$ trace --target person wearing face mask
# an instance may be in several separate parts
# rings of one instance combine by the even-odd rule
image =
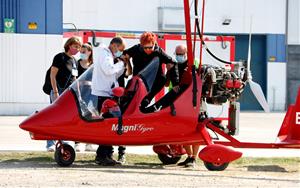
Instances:
[[[101,109],[103,101],[107,99],[112,97],[112,89],[119,86],[117,80],[123,73],[125,69],[126,63],[120,59],[118,62],[114,63],[114,59],[121,56],[125,46],[124,40],[120,37],[116,37],[111,40],[109,47],[102,46],[100,47],[99,54],[98,58],[95,60],[94,65],[92,80],[92,94],[98,97],[98,109]]]
[[[179,85],[178,90],[175,90],[171,89],[163,98],[153,105],[146,109],[150,112],[156,111],[155,110],[164,108],[170,105],[171,111],[171,113],[174,117],[176,114],[176,109],[173,103],[188,87],[191,84],[192,80],[191,73],[188,69],[187,53],[187,49],[185,45],[178,45],[175,50],[175,54],[177,63],[174,66],[171,70],[167,72],[167,79],[170,80],[169,78],[172,77],[172,73],[174,75],[177,70],[179,73]],[[184,147],[188,155],[185,161],[178,163],[178,166],[192,167],[194,168],[196,164],[196,158],[198,154],[200,146],[201,145],[195,144],[191,144],[193,145],[184,145]],[[194,64],[195,64],[197,69],[198,64],[197,60],[195,60]],[[167,81],[166,86],[171,85],[172,85],[172,81],[171,83]]]
[[[93,52],[91,44],[87,43],[84,43],[81,48],[80,53],[80,59],[78,61],[78,77],[86,71],[93,63]]]
[[[164,74],[162,70],[162,63],[167,64],[167,69],[171,69],[176,62],[160,48],[157,44],[157,38],[155,34],[151,32],[144,32],[140,38],[140,43],[128,49],[123,52],[124,57],[128,62],[131,57],[133,65],[133,76],[137,75],[140,71],[144,69],[155,57],[159,58],[160,65],[151,90],[148,94],[143,100],[141,104],[141,110],[143,113],[147,105],[148,106],[152,99],[163,87],[165,83],[166,79]],[[178,90],[178,77],[180,76],[175,74],[171,79],[173,82],[174,90]]]
[[[104,46],[100,47],[99,56],[94,62],[94,66],[92,80],[92,95],[98,96],[98,108],[101,112],[102,103],[107,99],[112,98],[112,88],[118,87],[118,83],[117,79],[123,74],[127,63],[119,59],[118,62],[114,62],[114,58],[119,58],[121,56],[125,46],[124,40],[120,37],[116,37],[111,40],[109,47]],[[107,166],[112,166],[120,163],[116,161],[112,158],[113,152],[113,147],[110,145],[99,145],[97,152],[96,158],[95,160],[97,164]]]
[[[175,94],[171,91],[167,95],[170,93],[171,97],[171,101],[167,101],[169,102],[173,102],[176,98],[175,95],[179,96],[189,85],[192,82],[191,77],[191,73],[187,71],[189,70],[187,68],[188,64],[187,59],[187,51],[186,46],[182,45],[178,45],[176,48],[175,52],[177,63],[179,73],[180,77],[179,92]],[[178,166],[191,167],[195,168],[196,162],[196,158],[198,155],[200,145],[196,144],[192,144],[190,145],[184,145],[184,147],[187,153],[187,157],[185,161],[178,163]],[[174,103],[171,103],[170,108],[171,106],[171,113],[172,115],[176,115],[176,110],[173,104]],[[200,65],[197,59],[194,60],[194,66],[195,64],[196,68]]]
[[[50,95],[51,99],[52,102],[56,100],[59,95],[75,80],[78,75],[77,63],[74,57],[73,56],[77,54],[79,51],[81,47],[81,43],[78,38],[74,37],[70,37],[66,42],[64,46],[64,48],[65,52],[57,54],[54,58],[51,68],[50,77],[52,89],[52,91]]]
[[[80,58],[78,61],[78,77],[80,77],[93,63],[93,51],[92,47],[90,43],[84,43],[81,47],[80,54]],[[85,91],[81,93],[81,96],[84,102],[87,104],[89,103],[91,99],[90,100],[91,82],[89,81],[85,81],[85,83],[81,83],[80,85],[81,87],[80,91]],[[82,151],[94,151],[92,144],[85,144],[77,142],[75,142],[75,151],[81,152]],[[91,77],[89,78],[86,77],[86,80],[90,80]]]
[[[145,111],[148,113],[152,112],[157,111],[166,107],[170,106],[171,110],[171,114],[174,116],[176,115],[176,111],[175,107],[173,103],[188,87],[191,82],[190,76],[188,72],[187,73],[188,68],[187,53],[187,49],[185,45],[177,45],[175,51],[175,58],[177,62],[176,63],[171,69],[169,69],[166,75],[167,79],[165,86],[168,87],[169,85],[171,86],[174,84],[171,80],[172,77],[177,77],[175,76],[179,75],[179,83],[177,88],[169,87],[171,88],[167,94],[153,105],[146,108]]]
[[[64,45],[64,52],[59,53],[54,57],[53,62],[50,69],[50,77],[51,85],[52,89],[50,93],[50,103],[54,102],[65,89],[68,88],[78,75],[77,63],[74,57],[73,56],[77,54],[79,51],[81,47],[81,43],[79,39],[75,37],[72,37],[68,39]],[[46,145],[47,151],[54,151],[55,149],[55,142],[52,140],[48,140]]]

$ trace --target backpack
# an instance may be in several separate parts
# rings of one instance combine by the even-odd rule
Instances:
[[[44,88],[42,88],[45,94],[50,95],[50,93],[52,89],[51,81],[50,79],[50,75],[52,64],[49,69],[48,69],[46,73],[45,80],[43,87]],[[72,75],[72,73],[71,73],[68,79],[64,88],[63,87],[63,91],[66,87],[68,82]],[[62,56],[62,61],[65,61],[65,56]],[[77,65],[76,66],[77,68]]]
[[[47,70],[45,80],[42,90],[43,88],[44,93],[48,95],[50,95],[50,93],[52,89],[51,81],[50,79],[50,75],[51,67]]]

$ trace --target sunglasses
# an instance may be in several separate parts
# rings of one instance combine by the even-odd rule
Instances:
[[[154,49],[152,48],[155,46],[144,46],[143,49],[148,50]]]

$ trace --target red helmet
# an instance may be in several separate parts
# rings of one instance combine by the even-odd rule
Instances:
[[[105,113],[108,112],[109,109],[119,105],[117,103],[117,102],[111,99],[108,99],[104,101],[102,105],[101,112]]]

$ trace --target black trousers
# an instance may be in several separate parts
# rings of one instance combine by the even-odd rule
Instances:
[[[97,156],[98,157],[102,157],[102,158],[106,157],[110,157],[111,158],[113,154],[114,150],[113,151],[113,146],[111,145],[99,145],[99,146],[96,152]],[[97,108],[98,108],[100,112],[102,107],[103,102],[107,99],[109,99],[112,97],[104,97],[98,96],[98,103]],[[119,149],[119,155],[121,155],[125,154],[126,147],[124,146],[119,146],[118,151]]]
[[[112,158],[114,151],[113,146],[109,145],[99,145],[99,146],[97,150],[97,157],[103,158],[107,157]],[[124,155],[125,153],[126,147],[124,146],[119,146],[118,149],[118,154],[120,155]]]
[[[157,76],[150,91],[146,96],[144,99],[146,99],[150,102],[155,96],[164,86],[166,81],[166,77],[162,75],[158,76]]]
[[[188,88],[188,85],[181,85],[178,93],[177,94],[174,90],[170,90],[165,96],[164,95],[161,99],[151,106],[150,106],[143,111],[146,113],[150,113],[155,111],[155,107],[157,108],[161,107],[161,109],[162,109],[171,105],[172,105],[175,100]]]
[[[188,87],[188,85],[181,85],[177,94],[173,89],[168,92],[162,99],[157,102],[157,106],[162,106],[162,108],[164,108],[168,106],[174,102]]]

